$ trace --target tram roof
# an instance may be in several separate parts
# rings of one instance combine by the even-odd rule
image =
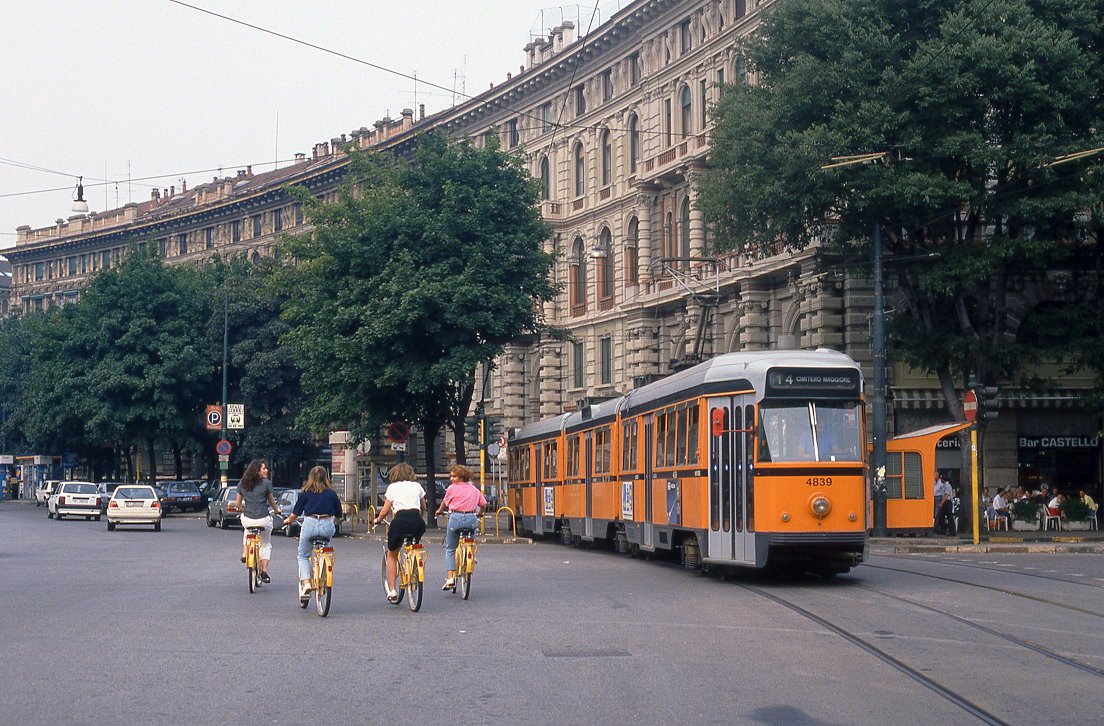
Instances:
[[[781,365],[803,368],[857,368],[856,363],[846,354],[825,348],[811,351],[801,350],[740,352],[721,355],[632,391],[622,399],[621,412],[627,413],[661,405],[670,397],[679,397],[690,391],[705,393],[749,389],[761,392],[765,389],[767,372],[772,368]]]

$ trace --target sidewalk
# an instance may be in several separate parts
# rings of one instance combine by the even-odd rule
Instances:
[[[979,544],[972,544],[972,532],[953,537],[936,535],[869,538],[870,554],[937,553],[1079,553],[1104,554],[1104,532],[1098,531],[1042,531],[1008,532],[982,533]]]

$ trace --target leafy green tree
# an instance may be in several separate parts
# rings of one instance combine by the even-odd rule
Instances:
[[[435,441],[443,426],[461,427],[471,401],[475,366],[500,354],[505,344],[542,327],[539,303],[555,294],[549,278],[552,260],[541,248],[551,229],[540,218],[538,187],[519,160],[502,152],[493,139],[484,147],[449,142],[436,135],[424,135],[412,160],[402,161],[378,154],[356,154],[346,187],[335,204],[310,204],[308,211],[315,228],[313,235],[292,241],[287,250],[298,263],[289,269],[288,285],[297,291],[284,309],[293,326],[285,337],[298,351],[307,389],[314,396],[302,419],[314,428],[345,427],[366,435],[391,418],[416,421],[424,436],[429,480],[433,481]],[[430,505],[434,505],[434,486],[429,485]]]
[[[1057,155],[1104,146],[1104,5],[1097,0],[783,0],[764,10],[761,30],[742,50],[752,82],[727,86],[715,111],[714,171],[701,189],[700,206],[714,228],[717,248],[755,254],[819,244],[843,260],[869,260],[870,229],[880,224],[889,256],[939,255],[926,262],[892,267],[909,314],[895,317],[890,343],[896,354],[915,367],[937,373],[950,410],[959,411],[954,385],[972,371],[985,383],[1013,380],[1033,361],[1062,355],[1100,371],[1103,358],[1074,353],[1099,340],[1103,171],[1097,157],[1046,167]],[[1055,269],[1070,276],[1053,315],[1074,336],[1058,342],[1045,336],[1016,336],[1020,312],[1010,307],[1010,291],[1050,288]],[[831,156],[886,151],[885,163],[821,170]]]
[[[205,322],[210,318],[201,272],[186,266],[167,268],[150,248],[133,247],[118,266],[99,272],[74,307],[75,332],[92,364],[85,385],[88,436],[103,441],[144,442],[148,458],[148,478],[157,477],[157,442],[182,438],[204,404],[203,393],[213,374],[213,358],[203,336]]]
[[[252,263],[239,255],[226,260],[217,259],[208,267],[211,317],[207,326],[208,346],[221,357],[225,307],[229,345],[228,385],[230,401],[246,405],[246,425],[236,451],[236,460],[241,464],[260,457],[268,461],[275,481],[297,483],[304,473],[303,466],[318,454],[308,430],[296,425],[295,418],[305,404],[305,395],[300,383],[301,371],[293,349],[281,341],[289,326],[281,317],[282,305],[295,293],[277,282],[274,272],[278,263],[267,257]],[[221,376],[215,376],[207,397],[210,402],[221,399]],[[209,437],[203,450],[210,452]]]

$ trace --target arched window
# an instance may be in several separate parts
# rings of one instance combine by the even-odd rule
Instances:
[[[690,202],[688,197],[683,199],[680,209],[679,226],[679,241],[680,249],[679,256],[686,258],[690,257]],[[688,262],[683,264],[688,267]]]
[[[602,181],[602,186],[605,187],[612,184],[612,144],[609,129],[604,129],[601,137]]]
[[[541,197],[544,200],[551,200],[551,171],[548,157],[544,156],[541,160],[540,165]]]
[[[260,253],[257,251],[253,251],[251,258],[252,263],[256,263],[260,261],[261,257]]]
[[[608,307],[612,302],[614,294],[614,255],[612,245],[612,236],[609,228],[603,228],[599,236],[599,241],[595,253],[597,261],[598,293],[599,300],[604,303],[603,307]]]
[[[625,267],[624,274],[625,285],[638,285],[638,270],[639,224],[636,216],[629,219],[625,245],[624,263]]]
[[[574,151],[574,189],[576,198],[582,196],[585,192],[585,157],[582,142],[576,144]]]
[[[640,153],[640,143],[639,120],[635,113],[629,117],[629,168],[630,174],[635,174],[637,170],[637,165]]]
[[[683,86],[680,95],[680,109],[681,133],[685,135],[689,134],[693,131],[692,106],[692,94],[688,86]]]
[[[667,212],[664,219],[662,247],[666,257],[673,258],[678,256],[677,251],[677,242],[675,235],[673,216],[672,212]]]
[[[573,315],[585,312],[587,303],[586,292],[587,268],[586,270],[587,252],[583,239],[580,235],[574,239],[572,246],[570,277],[570,299]]]

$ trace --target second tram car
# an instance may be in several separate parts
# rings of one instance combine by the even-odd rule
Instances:
[[[559,534],[564,542],[603,541],[623,552],[675,552],[688,568],[791,566],[827,574],[844,573],[863,560],[867,544],[863,380],[859,365],[842,353],[823,349],[815,351],[770,351],[724,354],[613,399],[517,428],[509,444],[509,498],[523,528],[538,534]]]

